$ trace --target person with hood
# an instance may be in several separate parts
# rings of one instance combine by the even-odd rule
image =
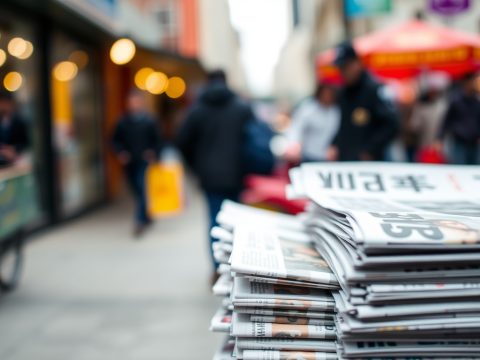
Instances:
[[[365,68],[361,60],[350,42],[345,42],[337,47],[335,63],[339,70],[344,81],[344,85],[339,97],[339,105],[341,116],[339,129],[332,145],[327,152],[327,159],[333,161],[361,161],[384,160],[387,147],[395,139],[399,128],[398,115],[386,88],[377,82]]]
[[[248,122],[254,118],[251,107],[238,98],[228,87],[226,81],[226,75],[223,70],[215,70],[208,74],[207,84],[199,98],[189,111],[179,131],[177,138],[177,144],[187,163],[198,177],[207,201],[211,227],[216,224],[215,219],[223,201],[227,199],[237,201],[243,184],[244,168],[242,159],[243,155],[244,136]],[[219,266],[215,261],[211,252],[213,265],[215,269]],[[210,238],[211,243],[215,240]]]

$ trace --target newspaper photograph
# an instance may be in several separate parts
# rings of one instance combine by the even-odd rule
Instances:
[[[237,337],[249,337],[272,338],[302,338],[325,339],[335,339],[336,335],[335,326],[307,325],[298,325],[250,322],[248,316],[234,313],[232,321],[231,335]]]
[[[336,284],[337,280],[325,261],[312,246],[310,243],[301,243],[278,236],[275,232],[257,228],[255,229],[245,226],[239,226],[235,228],[234,239],[234,246],[231,258],[231,263],[232,271],[240,273],[270,277],[275,277],[331,284]]]

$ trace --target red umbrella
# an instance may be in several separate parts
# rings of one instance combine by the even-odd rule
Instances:
[[[354,46],[366,66],[379,77],[401,79],[412,78],[424,70],[442,71],[447,73],[452,77],[458,77],[469,71],[477,69],[480,58],[480,37],[475,35],[458,31],[417,20],[413,20],[394,27],[357,38],[354,42]],[[334,49],[330,49],[319,55],[317,59],[318,78],[335,80],[339,78],[339,74],[333,63],[335,55]]]

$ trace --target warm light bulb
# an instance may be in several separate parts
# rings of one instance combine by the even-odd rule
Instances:
[[[123,38],[116,41],[112,46],[110,50],[110,57],[112,61],[116,64],[121,65],[125,64],[132,60],[135,54],[136,50],[135,44],[131,39]]]
[[[5,51],[1,49],[0,50],[0,66],[1,66],[5,63],[7,56]]]
[[[27,51],[27,43],[23,38],[19,37],[15,37],[10,40],[7,47],[8,51],[12,56],[19,57],[26,51]]]
[[[75,78],[78,72],[78,68],[76,64],[70,61],[62,61],[55,65],[54,69],[53,70],[53,75],[56,80],[61,81],[70,81]]]
[[[168,85],[168,78],[164,73],[160,72],[153,72],[147,77],[145,85],[146,89],[151,93],[157,95],[163,93],[166,89]]]
[[[29,41],[25,41],[25,49],[21,54],[17,55],[17,58],[24,60],[29,58],[33,53],[34,49],[33,44]]]
[[[139,89],[146,90],[146,81],[149,75],[153,73],[154,71],[152,68],[146,67],[137,71],[137,72],[134,79],[136,85]]]
[[[11,92],[17,91],[21,86],[23,82],[23,78],[21,74],[17,72],[9,72],[9,74],[8,72],[4,78],[3,83],[3,84],[6,89]]]
[[[182,96],[185,93],[186,87],[185,81],[182,78],[178,77],[171,77],[168,82],[168,86],[166,91],[166,95],[171,98],[178,98]]]

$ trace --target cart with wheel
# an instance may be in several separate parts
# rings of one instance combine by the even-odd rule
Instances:
[[[16,287],[19,281],[20,277],[23,259],[23,249],[25,234],[25,228],[33,218],[36,212],[35,189],[34,181],[30,166],[23,164],[18,164],[6,168],[0,169],[0,291],[5,292],[10,291]]]

